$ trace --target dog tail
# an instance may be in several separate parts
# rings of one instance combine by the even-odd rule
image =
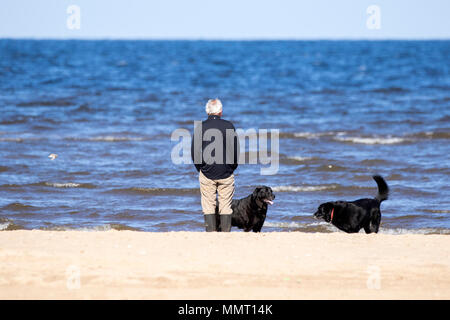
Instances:
[[[376,198],[380,203],[383,201],[388,199],[389,192],[389,188],[386,182],[381,176],[377,175],[373,176],[373,178],[376,182],[378,186],[378,194],[376,197]]]

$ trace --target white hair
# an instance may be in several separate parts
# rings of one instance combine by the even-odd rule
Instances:
[[[222,112],[222,105],[221,101],[217,98],[216,99],[212,99],[208,100],[208,101],[205,108],[207,114],[218,114]]]

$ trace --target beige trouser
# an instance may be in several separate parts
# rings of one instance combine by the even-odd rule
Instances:
[[[200,170],[199,179],[200,184],[201,200],[202,210],[204,214],[215,214],[216,204],[216,192],[218,196],[219,208],[219,214],[232,214],[231,203],[234,193],[235,188],[234,185],[234,177],[233,173],[230,177],[224,179],[212,180],[207,178]]]

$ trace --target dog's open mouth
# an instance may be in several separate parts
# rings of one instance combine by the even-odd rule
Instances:
[[[263,201],[271,205],[273,205],[273,201],[266,199],[264,200]]]

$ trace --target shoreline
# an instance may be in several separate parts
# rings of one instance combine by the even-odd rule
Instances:
[[[18,230],[0,232],[0,299],[227,299],[450,299],[450,237],[442,235],[401,234],[397,235],[383,234],[308,233],[294,232],[244,233],[166,232],[106,231],[30,231]]]

